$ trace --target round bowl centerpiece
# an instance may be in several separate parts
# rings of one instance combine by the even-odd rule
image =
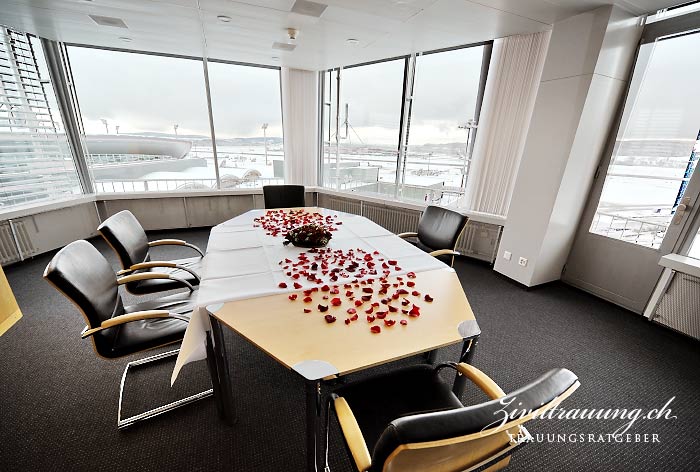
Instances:
[[[313,224],[302,225],[291,230],[286,234],[284,243],[285,245],[292,244],[297,247],[308,248],[317,248],[326,246],[332,237],[331,233],[328,229],[321,225]]]

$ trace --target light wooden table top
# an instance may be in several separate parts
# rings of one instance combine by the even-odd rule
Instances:
[[[398,288],[388,287],[388,295],[379,295],[380,284],[378,278],[374,280],[372,300],[357,308],[345,294],[349,289],[356,298],[362,295],[362,287],[345,289],[340,283],[340,295],[319,291],[312,294],[313,302],[305,304],[303,291],[298,291],[298,300],[290,301],[287,294],[245,299],[206,307],[209,313],[282,364],[311,381],[338,375],[342,375],[460,342],[479,333],[471,307],[454,270],[446,268],[416,273],[414,280],[403,275],[403,283],[412,280],[416,287],[399,286],[411,292],[417,289],[421,296],[405,295],[390,304],[399,308],[398,312],[388,314],[386,319],[396,319],[396,325],[386,327],[381,319],[368,324],[366,311],[371,304],[394,294]],[[410,309],[414,303],[420,307],[420,317],[412,317],[402,313],[401,309]],[[353,315],[347,313],[348,307],[357,309],[358,320],[346,325],[343,320]],[[329,303],[333,297],[340,297],[342,305],[335,307]],[[328,314],[335,316],[337,320],[328,324],[323,317]],[[381,332],[376,334],[369,331],[372,325],[381,326]],[[318,304],[328,305],[328,312],[319,312]],[[386,305],[381,304],[372,312],[386,311]],[[406,306],[399,304],[404,297],[413,304]],[[386,282],[399,283],[397,277],[391,277]],[[432,302],[424,301],[425,293],[433,298]],[[399,320],[406,320],[408,325],[402,326]],[[304,313],[304,308],[311,309],[311,313]],[[322,295],[328,295],[329,300],[323,300]]]

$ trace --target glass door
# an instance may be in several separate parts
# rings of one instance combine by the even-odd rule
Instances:
[[[700,155],[700,96],[697,92],[697,79],[700,74],[700,12],[647,24],[644,29],[625,101],[607,151],[608,156],[598,170],[586,212],[567,263],[564,280],[641,314],[663,270],[658,264],[661,256],[681,250],[694,220],[700,191],[700,177],[696,169]]]

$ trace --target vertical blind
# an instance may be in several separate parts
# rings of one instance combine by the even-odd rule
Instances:
[[[57,109],[51,95],[50,82],[46,72],[40,70],[36,52],[29,36],[0,26],[0,209],[35,201],[47,200],[67,195],[80,193],[80,185]]]

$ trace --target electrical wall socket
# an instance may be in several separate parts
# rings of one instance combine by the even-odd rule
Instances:
[[[527,266],[528,260],[527,258],[521,257],[520,257],[518,262],[520,266],[524,267]]]
[[[510,261],[512,257],[512,253],[509,251],[504,251],[503,256],[504,259]]]

